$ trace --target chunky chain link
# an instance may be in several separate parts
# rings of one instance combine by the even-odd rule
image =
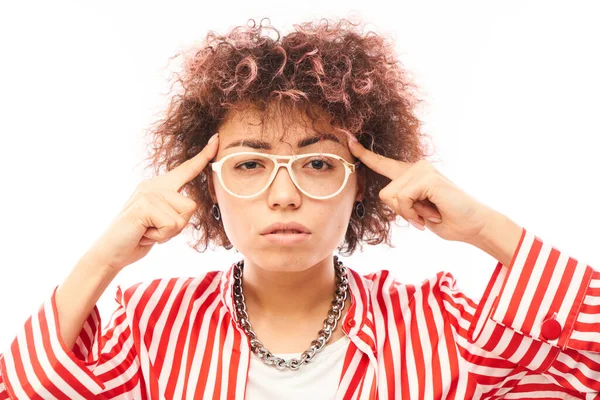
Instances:
[[[233,290],[235,307],[239,325],[243,328],[250,340],[250,344],[253,352],[267,365],[276,367],[281,370],[288,368],[292,370],[296,370],[303,364],[308,363],[314,358],[315,354],[321,351],[330,338],[333,332],[336,328],[344,307],[348,289],[348,274],[347,269],[339,259],[337,255],[334,255],[334,266],[336,271],[337,287],[334,300],[326,318],[323,322],[323,327],[318,333],[317,339],[313,340],[309,348],[301,354],[301,359],[293,358],[287,361],[279,357],[273,355],[270,351],[266,349],[253,330],[247,314],[245,301],[242,289],[242,280],[244,261],[242,260],[236,263],[233,274],[234,278]]]

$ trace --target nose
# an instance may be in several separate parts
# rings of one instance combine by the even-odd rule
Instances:
[[[299,207],[301,203],[301,193],[292,180],[290,174],[284,166],[281,166],[277,172],[275,177],[268,192],[268,201],[271,208],[281,207],[284,208],[290,207],[295,208]]]

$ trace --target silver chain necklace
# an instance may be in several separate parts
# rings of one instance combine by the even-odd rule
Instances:
[[[323,328],[318,333],[317,339],[312,341],[309,349],[303,352],[300,359],[294,358],[287,361],[279,357],[273,355],[270,351],[266,349],[262,343],[257,337],[248,318],[245,301],[242,291],[242,278],[244,262],[243,259],[236,263],[233,271],[234,279],[233,290],[236,313],[239,323],[249,337],[252,350],[265,364],[276,367],[280,370],[287,368],[293,370],[297,370],[302,364],[309,363],[317,353],[321,351],[325,345],[330,339],[332,333],[336,328],[344,307],[348,289],[348,274],[347,269],[338,258],[337,255],[334,255],[334,265],[336,273],[337,283],[337,287],[332,305],[328,312],[328,316],[323,322]]]

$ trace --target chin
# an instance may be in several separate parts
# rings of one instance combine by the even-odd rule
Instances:
[[[279,248],[276,246],[270,246],[268,247],[262,247],[258,250],[255,246],[246,252],[240,251],[244,257],[250,259],[264,270],[275,272],[299,272],[308,269],[315,264],[319,262],[318,257],[315,257],[315,248]]]
[[[300,272],[308,269],[321,262],[335,252],[336,247],[332,244],[331,248],[325,246],[297,247],[294,248],[273,246],[257,248],[253,247],[248,254],[254,263],[258,265],[265,270],[276,272]]]

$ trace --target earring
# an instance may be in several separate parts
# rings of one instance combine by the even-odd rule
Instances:
[[[218,205],[217,204],[213,204],[211,211],[213,218],[218,221],[220,220],[221,216],[220,210]]]
[[[363,218],[365,214],[365,210],[364,205],[362,202],[363,201],[356,201],[354,207],[354,213],[358,219],[362,219]]]

